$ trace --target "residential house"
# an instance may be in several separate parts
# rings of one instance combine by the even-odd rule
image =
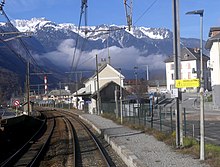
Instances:
[[[98,85],[97,82],[97,74],[95,74],[88,79],[84,82],[85,87],[85,91],[81,94],[77,95],[80,96],[84,99],[85,103],[86,106],[84,106],[88,112],[93,114],[97,112],[97,96],[98,86],[99,84],[99,90],[101,97],[101,103],[105,102],[103,101],[110,101],[114,100],[114,97],[112,97],[113,87],[115,87],[117,85],[119,88],[121,85],[122,89],[124,87],[124,83],[123,82],[124,76],[118,71],[108,64],[103,64],[105,65],[100,66],[98,70],[98,75],[99,83]],[[106,100],[107,96],[110,92],[111,94],[110,99],[108,99]],[[105,96],[103,95],[106,94]]]
[[[211,78],[212,94],[213,104],[214,108],[220,108],[220,70],[220,27],[212,27],[211,29],[210,27],[209,37],[210,37],[207,42],[205,48],[209,50],[210,50],[210,61],[209,66],[211,73]]]
[[[85,92],[85,88],[80,88],[80,89],[73,93],[71,97],[71,100],[73,104],[73,107],[77,109],[82,110],[84,109],[84,101],[82,97],[81,96],[77,96],[83,94]]]
[[[193,79],[200,78],[200,69],[201,64],[200,54],[200,50],[197,48],[189,48],[185,47],[181,49],[180,64],[180,78],[178,79]],[[174,80],[175,82],[175,76],[174,57],[169,57],[169,58],[165,60],[166,66],[166,74],[167,90],[171,91],[174,87],[175,89],[175,85]],[[204,88],[209,90],[211,88],[209,80],[209,75],[207,66],[207,62],[209,59],[209,57],[204,54],[203,55],[203,68],[204,84]],[[182,91],[191,91],[195,92],[199,90],[196,88],[183,88]]]
[[[133,79],[128,79],[130,80],[125,80],[124,83],[124,87],[128,92],[135,94],[137,91],[137,94],[141,96],[141,95],[145,95],[149,93],[150,92],[160,92],[162,90],[166,90],[166,84],[165,80],[145,80],[141,79],[137,80]]]
[[[43,101],[46,102],[54,102],[55,104],[60,103],[69,103],[69,102],[71,98],[71,94],[69,90],[65,89],[56,89],[51,91],[43,97]]]

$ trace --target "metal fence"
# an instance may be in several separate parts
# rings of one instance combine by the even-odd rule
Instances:
[[[156,129],[163,132],[168,133],[172,133],[174,130],[175,132],[176,124],[175,102],[168,106],[156,104],[152,105],[149,104],[151,103],[131,103],[127,101],[123,101],[122,108],[123,120],[132,124],[137,124],[135,125],[143,126]],[[186,136],[192,136],[190,137],[198,136],[199,130],[199,120],[197,121],[193,121],[187,120],[186,114],[186,110],[187,109],[183,108],[182,113],[182,120],[183,135]],[[116,115],[116,103],[104,103],[106,104],[102,104],[102,109],[104,113],[109,112],[107,113],[112,113]],[[120,103],[118,103],[118,116],[120,119]]]

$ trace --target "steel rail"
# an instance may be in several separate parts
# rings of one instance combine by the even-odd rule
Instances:
[[[65,112],[65,114],[67,114],[71,116],[71,118],[75,119],[87,132],[91,137],[99,150],[99,151],[101,154],[107,166],[108,167],[114,167],[116,166],[112,160],[111,159],[106,150],[102,145],[98,139],[93,133],[86,125],[86,124],[82,122],[79,118],[76,118],[76,114],[68,113]]]
[[[1,167],[10,166],[14,164],[19,158],[20,157],[25,153],[30,145],[35,139],[42,131],[46,126],[47,119],[45,115],[42,116],[44,116],[44,120],[42,124],[38,130],[26,143],[11,156],[3,162],[0,165]],[[32,159],[32,160],[29,164],[29,166],[33,166],[31,165],[35,164],[31,162],[36,162],[37,159],[40,154],[36,154],[38,155]],[[43,147],[42,147],[40,151],[43,150]]]
[[[55,126],[55,120],[53,117],[53,121],[52,128],[50,130],[48,138],[47,137],[46,141],[41,148],[37,154],[33,159],[27,166],[31,167],[34,166],[39,163],[40,158],[42,154],[43,154],[45,150],[47,145],[48,145],[54,130]]]

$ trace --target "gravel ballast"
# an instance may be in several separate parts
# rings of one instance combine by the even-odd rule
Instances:
[[[112,121],[107,119],[100,116],[88,114],[82,114],[80,117],[85,120],[93,126],[99,133],[104,135],[105,139],[112,147],[129,167],[210,167],[198,159],[194,159],[192,156],[179,153],[167,145],[155,139],[153,136],[145,134],[140,131],[130,129],[124,126],[118,125]]]

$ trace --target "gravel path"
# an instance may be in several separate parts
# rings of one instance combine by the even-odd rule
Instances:
[[[194,159],[192,156],[180,154],[162,142],[156,140],[153,136],[147,135],[139,131],[130,129],[116,124],[110,120],[101,117],[96,115],[84,114],[80,116],[86,120],[93,125],[95,129],[104,135],[106,140],[119,155],[129,167],[209,167],[209,165],[203,163],[198,159]]]

